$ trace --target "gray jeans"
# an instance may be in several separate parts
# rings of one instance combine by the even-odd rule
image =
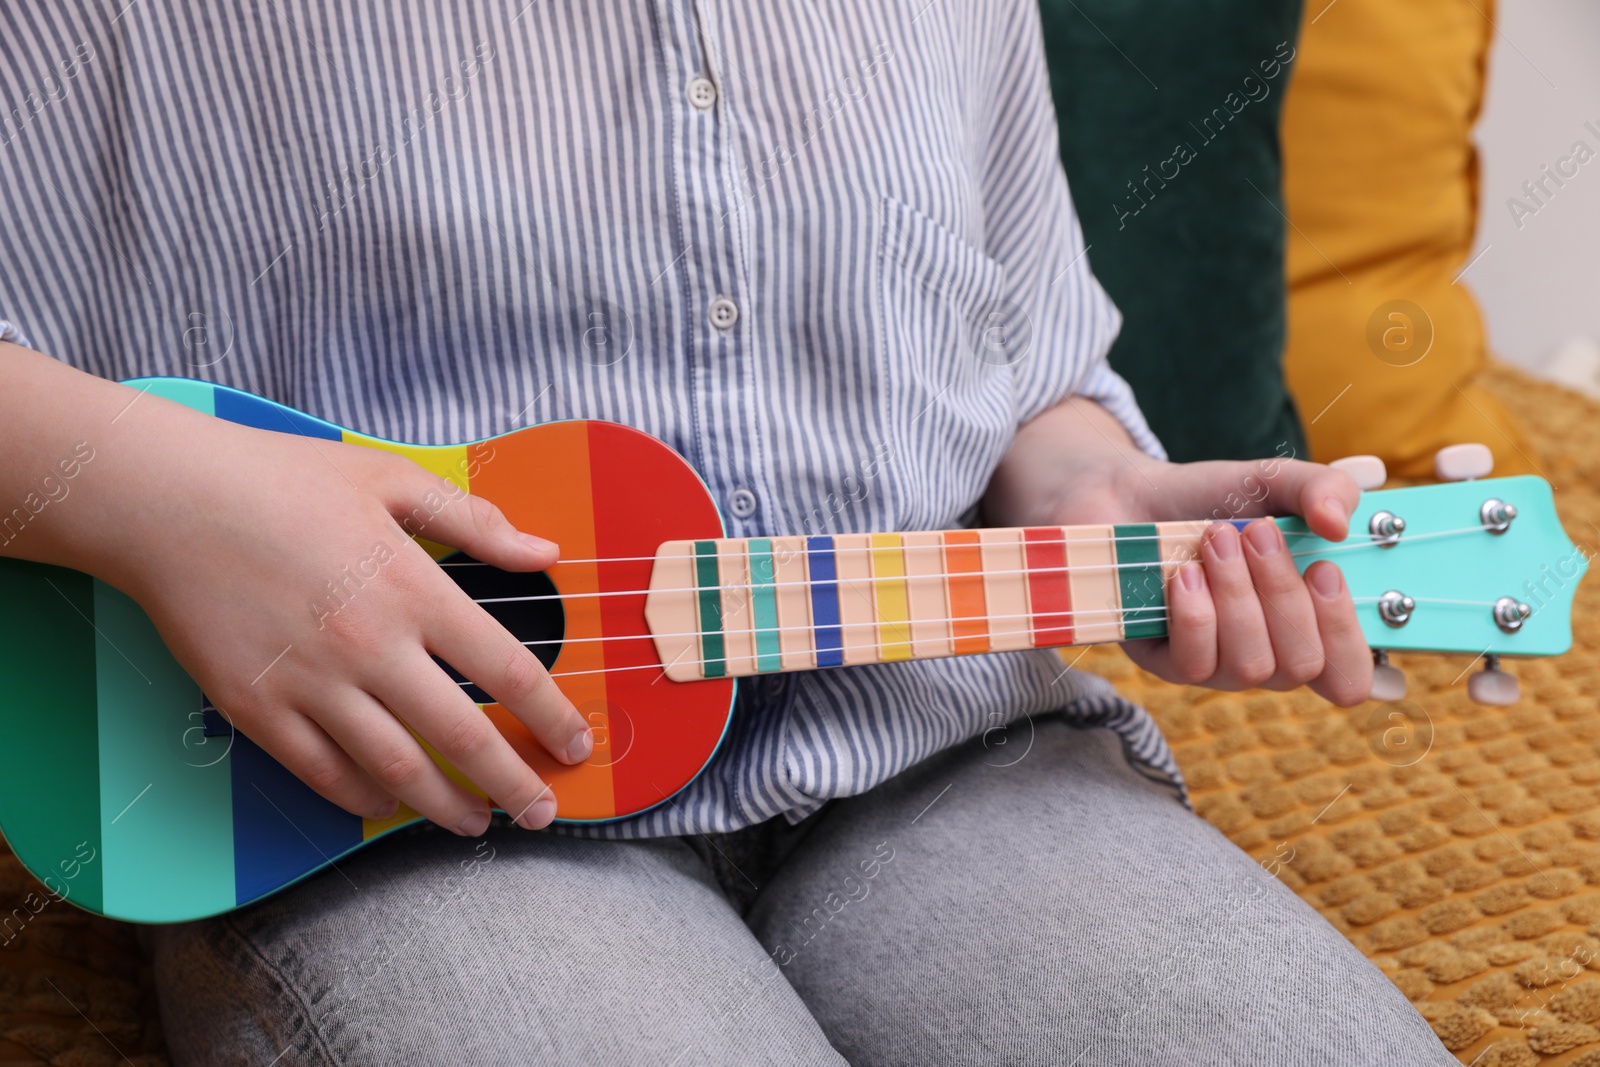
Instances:
[[[495,826],[481,842],[420,828],[382,842],[273,899],[218,920],[149,930],[169,1044],[178,1065],[741,1064],[1130,1064],[1456,1064],[1408,1002],[1344,937],[1244,853],[1129,767],[1113,734],[1045,717],[1013,727],[1004,750],[972,743],[934,757],[862,796],[835,802],[796,828],[771,825],[724,837],[604,843]]]

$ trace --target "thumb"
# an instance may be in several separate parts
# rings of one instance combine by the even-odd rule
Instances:
[[[1291,512],[1304,518],[1311,532],[1329,541],[1342,541],[1349,532],[1349,520],[1360,500],[1361,490],[1352,477],[1326,465],[1295,460],[1279,462],[1276,472],[1267,479],[1269,490],[1266,502],[1276,513]]]
[[[546,569],[559,559],[559,547],[551,541],[518,530],[494,504],[407,460],[401,460],[410,470],[395,470],[399,477],[387,499],[391,515],[407,534],[461,550],[486,563],[506,570],[525,571]]]
[[[1213,461],[1168,465],[1155,495],[1162,518],[1206,520],[1293,514],[1303,517],[1312,533],[1329,541],[1342,541],[1348,532],[1349,518],[1360,500],[1361,490],[1350,476],[1324,465],[1275,457],[1258,461]]]

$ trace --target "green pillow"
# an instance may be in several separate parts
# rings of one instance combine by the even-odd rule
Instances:
[[[1286,328],[1285,219],[1280,191],[1279,117],[1296,47],[1302,4],[1296,0],[1243,4],[1204,0],[1040,0],[1044,39],[1061,134],[1061,154],[1088,245],[1092,268],[1125,317],[1109,361],[1131,384],[1151,426],[1175,461],[1269,456],[1289,448],[1304,457],[1304,437],[1281,371]]]

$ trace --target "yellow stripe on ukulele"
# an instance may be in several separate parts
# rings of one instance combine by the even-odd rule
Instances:
[[[396,453],[402,455],[466,492],[471,492],[470,477],[472,465],[467,445],[430,446],[395,443],[344,430],[343,437],[344,442]],[[459,499],[460,495],[441,486],[438,490],[423,497],[408,515],[399,517],[403,527],[436,560],[457,550],[426,538],[433,520],[441,511]]]
[[[905,575],[905,563],[901,537],[897,534],[873,534],[871,538],[874,600],[878,622],[879,659],[885,662],[911,659],[912,655],[909,604]]]

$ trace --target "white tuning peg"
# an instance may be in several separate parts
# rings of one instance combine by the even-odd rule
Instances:
[[[1434,461],[1436,475],[1440,481],[1453,482],[1470,480],[1485,477],[1491,473],[1494,464],[1492,452],[1486,445],[1479,443],[1465,443],[1444,447],[1436,453]]]
[[[1357,455],[1342,458],[1331,462],[1330,466],[1351,476],[1363,492],[1380,488],[1387,480],[1386,467],[1382,459],[1374,455]]]
[[[1468,679],[1468,696],[1476,704],[1494,706],[1508,706],[1515,703],[1519,696],[1519,684],[1514,676],[1500,669],[1497,655],[1487,655],[1485,659],[1485,668]]]
[[[1403,671],[1389,663],[1387,652],[1377,648],[1373,653],[1374,657],[1374,670],[1372,686],[1369,695],[1369,699],[1381,702],[1389,702],[1404,699],[1408,689],[1407,679]]]

